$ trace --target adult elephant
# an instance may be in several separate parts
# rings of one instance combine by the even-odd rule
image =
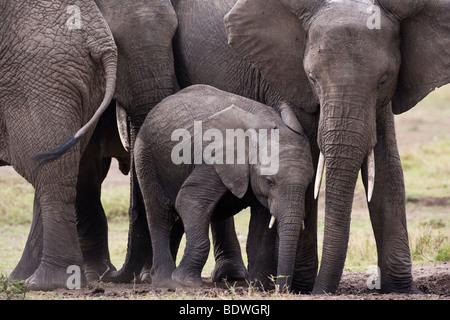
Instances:
[[[141,0],[135,1],[103,0],[95,0],[111,29],[118,48],[118,65],[117,82],[114,99],[118,109],[122,115],[120,123],[124,125],[123,114],[127,118],[124,131],[129,130],[129,137],[121,136],[131,154],[130,165],[131,192],[129,214],[130,220],[127,255],[123,267],[118,271],[111,272],[103,278],[108,281],[121,282],[129,282],[137,275],[139,275],[147,260],[151,261],[152,252],[144,205],[136,176],[133,156],[134,144],[138,132],[147,114],[158,103],[166,97],[178,90],[174,67],[172,40],[177,27],[177,17],[169,0]],[[106,220],[99,218],[105,214],[101,210],[97,220],[102,227],[103,232],[96,234],[92,232],[85,233],[86,238],[91,238],[97,243],[102,243],[102,252],[107,252],[107,244],[103,239],[107,238]],[[108,265],[98,260],[93,265],[101,265],[101,268],[94,268],[93,277],[101,275]],[[96,224],[87,212],[83,215],[86,225]]]
[[[78,179],[76,204],[77,214],[77,224],[84,261],[84,269],[88,280],[95,280],[104,274],[103,280],[117,282],[129,282],[141,271],[146,261],[151,260],[152,252],[144,206],[134,169],[133,152],[135,138],[147,114],[159,102],[176,91],[178,87],[174,70],[172,41],[177,25],[177,18],[169,0],[141,0],[132,2],[113,0],[94,0],[112,31],[118,51],[117,81],[113,100],[109,109],[103,116],[81,160]],[[129,210],[130,222],[127,254],[124,265],[118,272],[111,263],[109,257],[107,220],[100,200],[101,184],[109,169],[111,157],[118,158],[123,173],[130,172],[130,206]],[[121,146],[120,140],[131,158],[126,159],[127,154]],[[116,119],[118,126],[114,124]]]
[[[180,86],[204,83],[263,102],[277,109],[282,99],[290,103],[310,140],[313,160],[319,158],[318,143],[325,156],[319,161],[323,169],[323,159],[327,158],[327,189],[325,246],[321,271],[314,292],[334,292],[339,282],[346,253],[352,199],[357,173],[362,166],[365,185],[373,192],[369,207],[378,249],[382,292],[414,292],[406,228],[403,177],[395,139],[391,100],[394,112],[399,113],[413,106],[435,87],[447,83],[449,78],[448,31],[448,1],[430,1],[427,5],[414,1],[406,1],[395,6],[386,1],[379,1],[379,7],[371,7],[373,2],[273,1],[226,1],[214,2],[173,0],[180,24],[175,41],[177,72]],[[314,189],[310,188],[307,194],[304,238],[297,257],[297,267],[293,281],[293,290],[312,291],[317,267],[316,235],[317,203],[314,199]],[[374,147],[376,181],[369,184],[365,159]],[[257,248],[267,230],[255,223],[250,225],[250,232],[259,233]],[[257,271],[250,265],[261,266],[260,256],[249,254],[249,272]],[[424,40],[427,33],[441,35],[433,45]],[[222,18],[234,6],[225,20],[232,51],[228,45]],[[430,23],[434,14],[440,23],[433,27]],[[273,267],[266,263],[267,270],[258,269],[267,275]],[[273,255],[273,248],[263,252],[269,256]]]
[[[411,262],[406,223],[404,180],[396,142],[393,115],[407,111],[434,89],[450,81],[450,0],[360,1],[341,1],[239,0],[225,19],[229,42],[237,54],[254,65],[285,100],[308,114],[320,114],[317,140],[321,153],[320,169],[326,166],[325,232],[321,266],[313,293],[335,292],[342,274],[348,243],[351,211],[355,185],[360,168],[368,195],[369,209],[377,246],[382,292],[416,292],[411,273]],[[316,176],[319,184],[322,172],[318,172]]]
[[[75,210],[76,187],[79,163],[100,114],[108,107],[114,92],[117,64],[117,49],[109,27],[93,1],[54,1],[50,3],[42,1],[3,1],[0,5],[0,31],[2,38],[0,45],[0,105],[1,119],[0,142],[0,164],[13,166],[15,170],[34,186],[35,193],[33,221],[29,239],[33,239],[35,251],[25,251],[20,262],[30,267],[26,270],[17,270],[16,275],[27,275],[27,288],[34,290],[48,290],[66,286],[68,266],[82,266],[83,260],[77,233]],[[51,151],[58,154],[70,149],[63,157],[36,170],[37,162],[31,161],[33,155],[52,149],[66,139],[62,146]],[[47,156],[33,158],[39,161]],[[76,132],[75,138],[66,140]]]
[[[180,87],[185,87],[195,84],[207,84],[225,91],[249,98],[261,102],[274,108],[280,113],[286,112],[282,98],[264,78],[259,70],[238,56],[227,43],[227,37],[223,18],[229,12],[236,1],[172,0],[178,19],[178,29],[174,40],[175,60],[177,76]],[[260,206],[251,208],[251,215],[247,245],[248,269],[249,279],[262,287],[269,288],[271,284],[270,276],[277,273],[277,248],[276,231],[268,228],[270,217],[268,210]],[[300,234],[299,249],[297,254],[294,274],[291,287],[295,291],[310,292],[313,288],[318,266],[317,247],[317,202],[313,196],[313,185],[306,190],[304,230]],[[239,244],[235,236],[234,225],[222,225],[222,232],[227,235],[228,241],[221,247],[226,249],[227,255],[222,254],[224,250],[215,250],[216,261],[227,261],[227,265],[242,265]],[[316,114],[309,114],[297,108],[295,113],[310,141],[314,164],[318,163],[318,154],[316,131],[318,118]],[[213,273],[213,280],[218,281],[227,273],[218,268],[216,263],[216,269]]]

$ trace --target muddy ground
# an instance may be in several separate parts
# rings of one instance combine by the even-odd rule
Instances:
[[[203,287],[196,289],[182,288],[176,289],[154,288],[148,284],[132,284],[91,283],[87,288],[76,290],[69,290],[59,289],[49,293],[33,293],[27,298],[36,299],[67,299],[100,300],[208,300],[326,300],[450,300],[450,263],[432,263],[413,266],[413,275],[415,283],[421,294],[381,294],[374,290],[368,290],[367,285],[373,278],[373,273],[352,271],[345,271],[336,295],[302,295],[288,294],[280,295],[272,291],[266,292],[260,292],[254,288],[250,287],[244,282],[225,283],[213,284],[209,279],[204,279]]]

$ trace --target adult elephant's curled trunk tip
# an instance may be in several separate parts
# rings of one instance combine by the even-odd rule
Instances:
[[[31,159],[35,166],[34,172],[39,170],[43,166],[48,163],[57,159],[66,153],[70,149],[77,144],[88,130],[95,125],[103,113],[108,107],[113,97],[115,91],[117,67],[117,53],[114,51],[108,52],[103,56],[102,60],[104,68],[106,80],[105,93],[103,101],[91,119],[74,135],[55,148],[46,152],[40,153],[33,155]]]

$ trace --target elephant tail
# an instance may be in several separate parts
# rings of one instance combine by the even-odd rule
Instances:
[[[55,148],[45,152],[36,154],[32,156],[32,161],[36,164],[35,171],[37,171],[46,164],[57,159],[66,153],[70,149],[77,144],[89,129],[96,124],[101,116],[108,107],[113,97],[115,91],[117,67],[117,56],[116,51],[105,54],[102,59],[106,77],[106,86],[104,98],[100,106],[90,120],[74,135]]]

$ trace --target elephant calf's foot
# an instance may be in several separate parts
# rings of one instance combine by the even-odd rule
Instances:
[[[184,286],[197,288],[202,286],[202,281],[200,273],[195,273],[191,271],[180,266],[172,273],[172,279],[178,283]]]
[[[27,290],[36,291],[50,291],[58,288],[73,289],[79,289],[86,286],[86,279],[84,274],[82,270],[76,265],[72,268],[58,268],[41,264],[35,272],[25,282]]]
[[[248,276],[248,272],[242,262],[238,264],[231,262],[227,261],[225,262],[217,261],[214,269],[211,276],[213,282],[219,282],[224,280],[231,281],[245,280]]]

